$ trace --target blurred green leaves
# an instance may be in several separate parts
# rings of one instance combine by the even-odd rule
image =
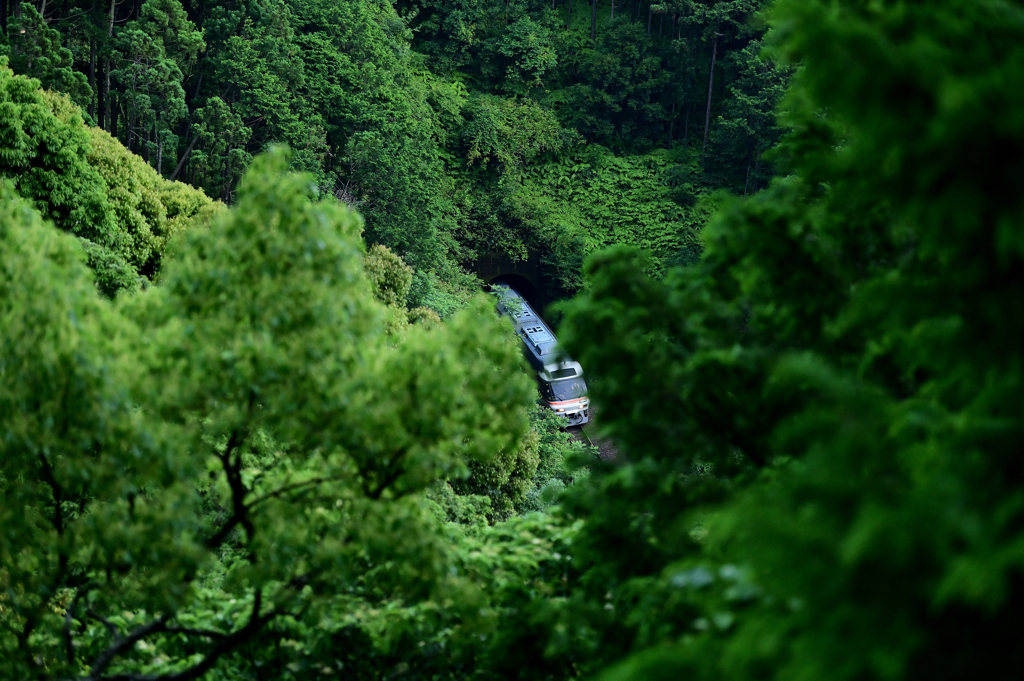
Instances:
[[[315,203],[310,176],[288,174],[285,152],[277,151],[254,162],[242,185],[237,207],[216,217],[209,229],[187,233],[156,286],[112,305],[97,296],[76,243],[57,233],[5,187],[2,258],[3,266],[3,466],[0,483],[5,498],[2,578],[6,595],[1,615],[4,674],[91,674],[205,670],[279,620],[296,623],[331,615],[383,642],[393,634],[375,612],[400,611],[432,597],[448,574],[444,535],[419,493],[441,476],[462,476],[469,461],[488,462],[498,451],[516,451],[524,437],[530,388],[516,350],[498,330],[498,318],[478,305],[444,325],[413,325],[399,344],[384,343],[384,312],[364,274],[360,218],[333,200]]]
[[[587,264],[589,290],[569,307],[561,338],[588,370],[602,375],[592,388],[604,425],[622,447],[622,465],[595,468],[592,490],[577,489],[562,503],[582,522],[573,557],[587,566],[573,599],[593,633],[583,639],[599,657],[594,666],[621,659],[603,679],[696,678],[960,678],[975,674],[1020,674],[1024,664],[1011,640],[1021,634],[1014,618],[1021,602],[1019,443],[1022,439],[1022,259],[1016,244],[1024,203],[1015,186],[1021,167],[1022,125],[1019,82],[1024,71],[1024,24],[1016,4],[950,1],[939,3],[780,2],[773,13],[772,53],[800,66],[782,110],[790,130],[776,157],[792,174],[747,201],[726,200],[702,237],[707,249],[698,264],[651,281],[642,256],[625,248],[598,253]],[[736,565],[741,581],[714,578]],[[613,608],[586,610],[604,597]]]

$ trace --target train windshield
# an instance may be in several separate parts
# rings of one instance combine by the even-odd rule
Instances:
[[[585,396],[587,391],[586,384],[582,378],[556,381],[544,385],[544,389],[545,397],[550,401],[567,401]]]

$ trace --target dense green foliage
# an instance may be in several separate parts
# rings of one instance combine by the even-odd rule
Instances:
[[[1017,609],[1024,599],[1021,443],[1024,437],[1024,9],[1019,0],[885,0],[673,0],[668,2],[279,0],[199,3],[159,0],[88,7],[72,0],[59,6],[0,3],[10,66],[0,68],[0,677],[103,680],[494,679],[951,679],[1024,676]],[[562,429],[559,416],[538,407],[517,340],[462,268],[482,253],[522,257],[538,251],[552,290],[580,291],[561,307],[560,338],[586,369],[606,459]]]
[[[79,108],[60,95],[40,89],[39,81],[15,75],[0,62],[0,170],[0,178],[10,179],[21,196],[32,201],[45,216],[61,228],[81,238],[102,290],[110,296],[123,289],[136,289],[141,277],[155,275],[167,240],[195,220],[204,221],[218,209],[202,192],[178,182],[171,183],[101,130],[84,126]]]
[[[979,675],[1013,679],[1024,672],[1017,615],[1022,596],[1020,443],[1024,441],[1022,350],[1024,346],[1024,195],[1019,191],[1024,143],[1024,11],[1010,2],[839,3],[792,0],[778,4],[779,52],[803,64],[786,106],[791,132],[779,155],[793,172],[751,200],[727,200],[704,237],[708,247],[700,264],[656,282],[645,275],[643,255],[619,249],[589,260],[590,292],[573,303],[564,327],[565,340],[588,369],[602,377],[593,389],[626,462],[595,472],[596,484],[573,495],[567,508],[583,521],[573,557],[584,573],[561,623],[576,635],[563,649],[591,670],[633,654],[601,679],[959,679]]]
[[[230,205],[242,174],[253,156],[278,143],[292,148],[292,168],[314,173],[319,193],[336,196],[365,216],[367,241],[389,247],[420,273],[418,300],[444,316],[475,285],[461,274],[481,255],[543,253],[544,273],[557,291],[579,289],[583,257],[609,243],[628,242],[651,249],[657,264],[691,258],[708,212],[694,209],[697,197],[722,186],[747,194],[765,186],[773,170],[763,154],[777,143],[781,131],[771,116],[789,72],[759,56],[762,0],[654,3],[630,0],[589,8],[585,2],[530,0],[439,3],[429,0],[269,0],[265,2],[150,0],[128,3],[42,2],[0,4],[12,68],[83,105],[87,117],[169,180],[182,179]]]
[[[3,499],[1,661],[4,677],[117,673],[118,668],[168,672],[188,667],[197,675],[278,619],[328,635],[347,627],[388,639],[391,625],[414,616],[451,576],[443,534],[419,494],[440,476],[458,477],[470,460],[488,461],[497,452],[517,450],[524,435],[529,384],[513,371],[520,360],[490,313],[465,313],[446,326],[415,326],[398,346],[382,344],[384,314],[363,274],[358,216],[334,203],[311,203],[309,177],[282,174],[285,159],[277,153],[249,171],[236,208],[190,236],[168,264],[161,285],[112,305],[97,296],[74,242],[41,222],[39,216],[6,188],[2,226],[2,369]],[[65,607],[68,619],[54,614],[55,602]],[[202,661],[178,657],[191,649]]]

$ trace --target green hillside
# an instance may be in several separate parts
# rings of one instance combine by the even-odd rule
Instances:
[[[933,681],[1024,677],[1019,608],[1024,598],[1024,7],[1019,0],[674,0],[670,2],[539,0],[152,0],[104,4],[0,2],[0,65],[0,678],[91,681],[527,680],[676,681]],[[538,263],[561,343],[585,369],[594,420],[581,430],[541,402],[515,332],[482,291],[472,264],[482,256]]]

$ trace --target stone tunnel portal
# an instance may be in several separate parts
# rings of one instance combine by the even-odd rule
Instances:
[[[526,261],[516,261],[504,254],[494,254],[481,257],[475,264],[474,270],[477,276],[486,284],[503,283],[517,290],[536,311],[543,316],[545,308],[551,301],[546,293],[541,274],[539,253],[531,252]]]

